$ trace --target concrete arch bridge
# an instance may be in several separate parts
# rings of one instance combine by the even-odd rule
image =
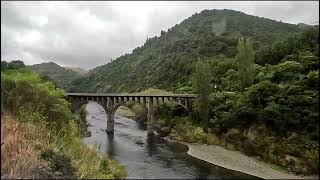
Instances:
[[[192,99],[196,98],[198,96],[194,94],[181,94],[159,95],[138,95],[126,94],[104,93],[66,93],[66,99],[70,102],[72,106],[72,110],[74,111],[80,108],[84,104],[90,101],[94,101],[101,105],[104,109],[107,115],[107,133],[112,134],[114,133],[114,116],[117,109],[122,105],[127,102],[136,102],[142,105],[147,111],[147,120],[148,118],[147,127],[147,134],[149,135],[153,134],[154,128],[153,130],[154,114],[154,104],[159,105],[169,101],[174,102],[180,105],[188,111],[188,102]]]

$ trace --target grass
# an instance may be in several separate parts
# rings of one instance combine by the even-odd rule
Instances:
[[[146,118],[147,112],[142,108],[141,104],[137,104],[136,102],[128,102],[121,106],[120,106],[116,113],[117,113],[117,115],[128,117],[134,117],[138,119],[144,119],[145,116]],[[174,93],[170,92],[164,90],[152,88],[149,88],[145,90],[137,93],[131,93],[131,95],[168,95],[172,94]],[[129,93],[123,93],[126,94],[130,95]]]
[[[36,128],[32,124],[24,123],[25,124],[19,123],[10,116],[1,117],[1,176],[7,178],[17,178],[21,177],[28,178],[38,178],[39,174],[35,170],[47,165],[45,161],[39,158],[40,153],[40,149],[35,148],[43,143],[43,139],[42,135],[38,133]]]
[[[129,108],[125,106],[121,106],[117,109],[116,114],[116,115],[120,116],[129,117],[134,117],[135,115],[135,113]]]
[[[127,177],[127,173],[124,167],[116,161],[109,159],[105,156],[99,155],[96,150],[88,147],[81,142],[80,138],[61,139],[48,131],[42,124],[32,124],[29,122],[19,122],[12,116],[7,115],[1,118],[1,176],[7,178],[82,178],[89,179],[93,178],[98,179],[111,179],[120,178],[122,179]],[[106,167],[103,168],[100,166],[101,162],[108,162]]]
[[[138,93],[131,93],[134,95],[169,95],[174,93],[170,92],[164,90],[152,88],[149,88],[145,90]]]
[[[197,123],[193,122],[191,118],[189,117],[181,117],[177,118],[177,117],[172,120],[177,123],[176,124],[176,125],[172,130],[169,136],[173,139],[178,141],[182,141],[190,143],[198,143],[215,144],[219,143],[219,139],[213,134],[209,133],[204,133],[202,126],[201,126]],[[160,120],[160,122],[157,122],[163,124],[164,122],[163,120]]]

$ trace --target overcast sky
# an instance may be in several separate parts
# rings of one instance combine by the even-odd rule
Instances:
[[[147,2],[127,2],[123,1],[117,2],[87,2],[83,1],[77,2],[5,2],[1,1],[1,60],[7,60],[18,59],[22,60],[27,64],[33,64],[52,61],[63,66],[72,66],[81,67],[87,70],[103,64],[124,54],[129,53],[135,48],[142,45],[146,41],[146,36],[151,37],[159,35],[161,30],[165,30],[179,23],[193,14],[201,11],[205,9],[229,9],[238,10],[253,15],[265,17],[272,19],[295,24],[300,22],[310,24],[318,21],[319,17],[319,1],[301,2],[296,1],[286,2],[278,2],[274,1],[266,2],[241,2],[237,1],[233,2],[229,1],[201,2],[164,2],[155,1]]]

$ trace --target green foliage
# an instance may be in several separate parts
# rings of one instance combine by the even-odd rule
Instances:
[[[42,159],[46,160],[51,169],[52,177],[57,178],[97,178],[101,179],[124,178],[128,175],[124,167],[114,160],[107,159],[108,163],[108,169],[101,170],[99,166],[102,159],[106,159],[106,157],[101,157],[95,150],[88,147],[81,142],[79,130],[82,122],[77,122],[69,108],[69,103],[65,100],[64,91],[55,87],[52,83],[40,78],[40,76],[25,69],[20,69],[16,70],[6,70],[1,72],[1,93],[2,113],[14,115],[20,123],[31,124],[35,131],[36,135],[31,138],[37,149],[40,149]]]
[[[109,164],[107,159],[102,159],[100,164],[100,168],[103,170],[108,170],[109,168]]]
[[[125,54],[108,64],[92,69],[87,76],[72,80],[70,91],[79,92],[129,92],[140,91],[150,88],[169,90],[173,92],[186,93],[198,92],[200,103],[194,103],[200,114],[192,112],[190,117],[184,115],[177,107],[162,106],[157,115],[165,120],[165,124],[176,125],[171,134],[175,139],[190,142],[205,142],[205,134],[200,127],[202,122],[195,121],[199,115],[206,120],[208,112],[210,121],[209,126],[213,132],[221,136],[225,136],[228,141],[247,153],[261,156],[264,160],[292,168],[295,172],[307,174],[316,173],[319,165],[318,151],[319,139],[319,26],[307,26],[303,29],[298,26],[247,15],[243,13],[229,10],[206,10],[192,16],[178,25],[171,28],[166,32],[162,31],[160,37],[149,38],[144,45],[133,50],[132,54]],[[3,87],[2,95],[10,93],[6,98],[2,98],[5,109],[20,109],[20,113],[28,114],[49,123],[48,127],[60,126],[54,122],[65,123],[64,119],[70,119],[68,113],[60,113],[68,106],[63,102],[45,99],[52,97],[61,97],[59,90],[54,90],[54,86],[50,83],[45,83],[30,75],[5,71],[5,78],[0,79]],[[268,133],[249,134],[256,125],[263,125]],[[194,80],[190,82],[195,63],[200,59],[209,63],[205,65],[198,65]],[[297,162],[295,167],[286,160],[286,155],[295,156],[303,166],[299,167]],[[45,92],[49,89],[54,93],[33,94],[38,89]],[[215,90],[207,87],[210,83],[218,86]],[[237,40],[242,37],[251,41],[240,40],[237,47]],[[37,113],[39,112],[49,112],[49,114]],[[31,99],[42,99],[35,102]],[[41,86],[28,84],[44,84]],[[58,117],[54,121],[50,117]],[[16,77],[23,80],[16,81]],[[23,102],[32,102],[29,105]],[[4,64],[0,67],[8,67]],[[91,170],[92,174],[97,171]]]
[[[25,68],[25,64],[22,62],[24,61],[16,60],[14,61],[9,62],[9,63],[5,61],[1,61],[1,71],[8,70],[13,70],[18,69]]]
[[[313,53],[314,55],[319,56],[319,27],[315,26],[313,27],[309,27],[301,33],[291,35],[291,37],[282,41],[277,41],[271,46],[266,46],[260,49],[256,54],[255,58],[255,62],[260,65],[269,64],[273,65],[278,63],[284,58],[288,58],[286,57],[292,55],[296,55],[299,51],[309,51]]]
[[[1,79],[2,95],[3,95],[1,99],[4,110],[13,114],[19,115],[27,115],[25,116],[19,116],[23,118],[34,115],[38,113],[42,114],[41,119],[47,123],[47,127],[53,130],[62,132],[63,134],[67,134],[73,130],[69,123],[73,121],[72,120],[73,116],[69,109],[69,104],[64,98],[64,92],[60,89],[56,89],[52,83],[44,80],[39,77],[39,75],[33,73],[23,69],[21,71],[9,70],[1,72]]]
[[[177,117],[174,121],[176,122],[176,125],[172,131],[171,135],[170,135],[173,139],[188,142],[190,143],[201,142],[205,143],[207,135],[206,134],[200,126],[200,124],[194,122],[190,117],[186,117],[182,118]]]
[[[193,86],[195,91],[198,95],[198,97],[195,103],[196,103],[196,109],[199,113],[199,115],[201,119],[204,123],[204,132],[208,133],[208,124],[209,106],[210,102],[209,98],[211,90],[210,82],[211,82],[209,65],[206,63],[200,61],[196,63],[195,71],[192,77]]]
[[[286,61],[282,63],[280,63],[278,64],[273,66],[273,74],[272,79],[274,82],[278,82],[278,83],[282,81],[284,82],[297,81],[299,78],[304,68],[301,64],[295,61]]]
[[[268,63],[254,66],[256,76],[252,85],[246,88],[244,92],[238,92],[237,71],[230,67],[229,70],[224,70],[222,82],[220,86],[222,91],[211,94],[211,106],[210,117],[213,123],[209,125],[217,135],[224,137],[224,133],[228,132],[233,128],[237,128],[241,130],[240,134],[231,137],[226,139],[240,150],[252,155],[259,155],[265,160],[288,168],[292,171],[301,174],[307,174],[318,173],[318,166],[319,162],[318,158],[319,136],[319,114],[318,110],[319,106],[319,69],[318,64],[319,58],[310,51],[315,45],[311,43],[309,46],[301,46],[309,43],[304,41],[293,51],[289,51],[283,52],[280,59],[270,56],[272,63]],[[245,132],[249,129],[258,124],[265,124],[269,134],[257,134],[254,141],[249,139]],[[297,35],[296,37],[290,40],[286,41],[286,46],[295,46],[295,44],[289,44],[301,41],[301,36]],[[293,156],[295,160],[287,160],[287,155]],[[264,140],[267,137],[275,140]],[[306,36],[304,32],[302,36]],[[231,90],[235,92],[227,92]]]
[[[238,77],[240,80],[240,82],[242,90],[247,87],[251,85],[253,83],[254,77],[253,67],[252,67],[254,63],[254,51],[252,47],[251,41],[248,38],[247,40],[240,38],[239,41],[238,45],[238,49],[239,53],[236,55],[235,59],[235,63],[237,67],[238,73]]]
[[[79,111],[78,116],[79,117],[75,118],[75,122],[81,134],[83,135],[87,132],[86,115],[86,110],[85,106],[82,106]]]
[[[62,154],[58,154],[53,151],[50,148],[49,150],[43,151],[41,154],[41,158],[49,162],[51,170],[57,174],[58,171],[59,175],[65,178],[76,178],[75,171],[77,170],[72,166],[70,158],[67,156]]]
[[[306,151],[307,160],[306,164],[308,168],[312,174],[319,174],[319,148],[317,149],[313,149]]]
[[[69,91],[70,90],[71,82],[75,79],[82,77],[82,75],[75,71],[70,69],[67,69],[56,64],[52,62],[50,62],[48,63],[37,64],[30,66],[27,67],[27,68],[35,72],[40,74],[44,80],[45,79],[48,80],[52,82],[58,87],[64,89],[65,91]]]

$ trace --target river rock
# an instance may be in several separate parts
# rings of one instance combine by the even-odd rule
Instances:
[[[171,129],[170,127],[164,127],[160,129],[159,128],[158,132],[160,136],[166,136],[170,133]]]
[[[209,145],[215,145],[219,144],[219,139],[215,134],[209,133],[208,132],[207,138],[207,142],[205,142]]]
[[[89,123],[86,123],[87,128],[88,127],[92,127],[93,126]]]
[[[211,119],[210,118],[209,123],[214,124],[218,121],[215,119]]]
[[[157,124],[154,124],[153,126],[154,130],[158,130],[161,129],[161,125]]]
[[[83,137],[91,137],[91,131],[86,131],[80,136]]]
[[[228,143],[226,146],[227,149],[231,150],[235,150],[235,148],[233,144]]]
[[[135,143],[139,145],[143,145],[145,143],[141,141],[136,141]]]

